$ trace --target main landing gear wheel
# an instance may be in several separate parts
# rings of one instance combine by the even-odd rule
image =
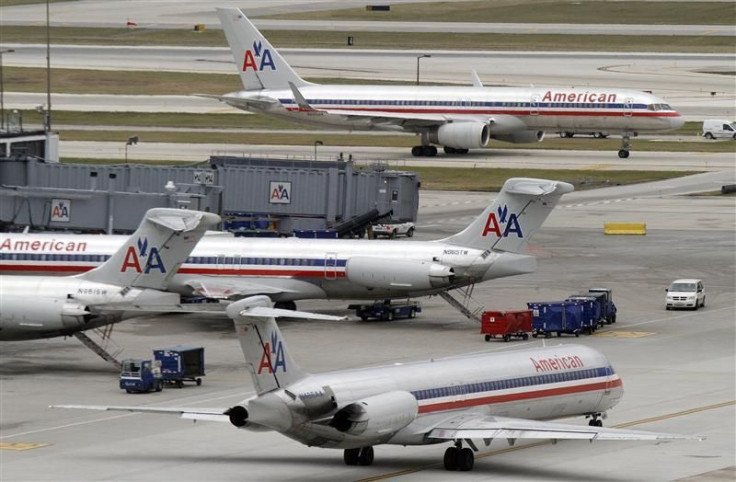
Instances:
[[[601,414],[595,413],[597,414],[592,414],[591,419],[589,422],[589,426],[599,427],[603,427],[603,423],[601,419],[599,418]]]
[[[457,148],[446,146],[444,146],[443,149],[446,154],[467,154],[469,151],[469,149]]]
[[[358,464],[362,466],[369,466],[373,463],[374,459],[374,451],[372,446],[368,446],[370,447],[365,447],[360,450],[358,457]]]
[[[411,152],[414,157],[435,157],[437,154],[437,147],[430,145],[425,146],[423,145],[421,146],[413,146]]]
[[[448,448],[445,452],[443,459],[444,468],[449,471],[453,471],[457,470],[462,471],[471,471],[474,466],[474,452],[469,448],[462,448],[459,446],[454,446]]]
[[[360,453],[360,449],[348,449],[344,450],[344,461],[346,465],[353,466],[357,465]]]

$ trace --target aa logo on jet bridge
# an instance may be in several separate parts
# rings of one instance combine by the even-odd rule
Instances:
[[[276,68],[269,48],[263,48],[261,41],[254,41],[251,49],[246,49],[244,56],[242,71],[245,72],[250,68],[256,71],[262,71],[268,67],[275,72]]]
[[[270,374],[277,373],[280,366],[285,374],[287,370],[284,353],[283,344],[281,340],[279,340],[277,331],[271,334],[271,342],[266,342],[263,346],[263,351],[260,363],[257,372],[260,376],[264,370]]]
[[[514,232],[518,238],[523,238],[523,234],[516,214],[510,213],[507,205],[497,207],[497,212],[493,212],[489,213],[485,226],[482,233],[482,237],[486,237],[490,233],[495,233],[496,237],[507,237]]]
[[[162,274],[167,272],[158,250],[155,246],[148,247],[148,242],[147,238],[139,238],[134,246],[129,246],[126,252],[120,272],[124,273],[131,269],[138,273],[148,274],[153,270],[159,270]]]

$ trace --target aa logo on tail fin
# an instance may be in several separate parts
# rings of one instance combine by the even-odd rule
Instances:
[[[514,233],[517,238],[523,238],[524,236],[516,214],[510,213],[507,205],[498,206],[497,212],[490,212],[487,219],[483,230],[481,236],[485,237],[490,233],[494,233],[497,238],[506,237]]]
[[[269,374],[277,373],[280,367],[285,374],[287,369],[282,341],[278,338],[278,334],[275,330],[271,335],[271,340],[263,345],[263,351],[260,363],[256,373],[260,375],[264,370]]]
[[[269,48],[263,48],[262,41],[258,40],[253,42],[251,49],[246,49],[243,62],[242,71],[245,72],[250,68],[256,71],[262,71],[267,67],[274,71],[277,70],[271,53]],[[260,59],[258,63],[256,59]]]
[[[125,273],[131,268],[137,273],[149,274],[153,270],[158,270],[161,274],[166,274],[166,268],[162,260],[158,249],[154,246],[148,247],[148,238],[139,238],[136,242],[136,246],[129,246],[124,257],[120,272]],[[143,269],[141,261],[143,259]]]

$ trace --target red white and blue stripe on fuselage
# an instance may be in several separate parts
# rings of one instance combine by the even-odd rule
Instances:
[[[190,256],[178,271],[182,274],[219,275],[224,276],[279,276],[303,278],[344,278],[347,259],[333,258],[299,257],[242,257]],[[42,273],[71,274],[89,271],[109,259],[110,255],[94,254],[40,254],[20,252],[0,252],[0,271],[19,273]]]
[[[559,396],[609,390],[623,386],[622,382],[611,366],[597,368],[541,374],[523,377],[492,380],[455,385],[443,386],[411,391],[419,403],[419,413],[426,413],[521,401],[531,401],[553,396]]]

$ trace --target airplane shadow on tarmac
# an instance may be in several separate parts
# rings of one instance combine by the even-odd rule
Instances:
[[[242,463],[272,467],[276,464],[283,466],[308,466],[321,468],[334,466],[335,470],[356,470],[352,467],[347,467],[342,463],[342,450],[330,450],[325,453],[334,452],[334,460],[322,457],[302,456],[265,456],[261,454],[250,456],[243,454],[222,455],[213,457],[192,455],[183,456],[145,453],[136,455],[136,460],[154,463],[191,464],[210,464],[214,467],[220,467],[224,464],[232,465]],[[524,466],[515,464],[492,462],[477,458],[473,472],[500,476],[505,475],[531,480],[575,481],[586,482],[594,479],[603,482],[619,482],[626,479],[620,479],[608,477],[601,478],[599,474],[582,474],[578,471],[570,471],[545,467]],[[437,459],[432,457],[393,459],[379,452],[375,461],[370,468],[365,468],[365,477],[377,476],[377,470],[390,472],[412,470],[425,471],[433,473],[445,472],[441,462],[433,462]],[[120,460],[114,456],[102,455],[93,457],[97,461],[116,462]],[[341,475],[336,473],[336,478]]]

